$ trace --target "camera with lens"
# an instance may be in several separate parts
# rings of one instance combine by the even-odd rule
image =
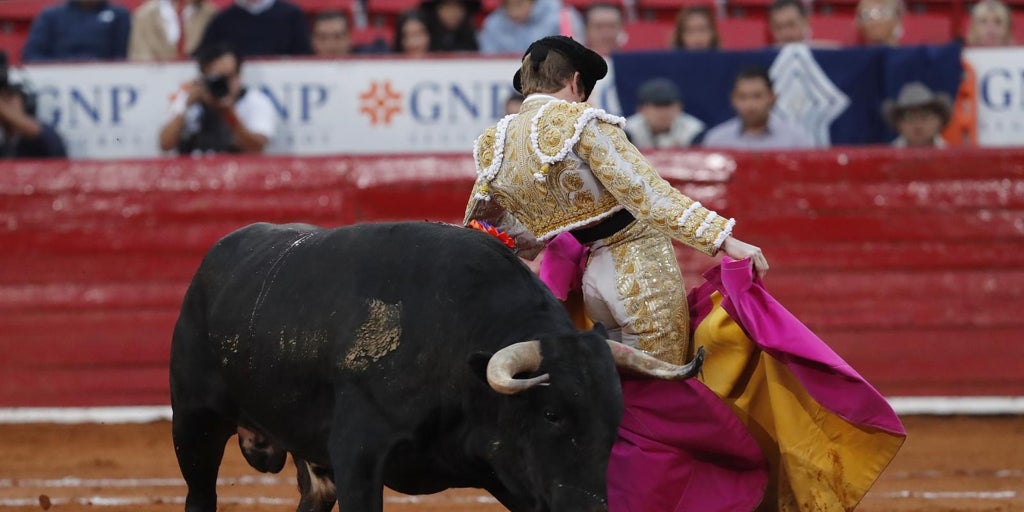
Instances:
[[[207,90],[213,98],[219,100],[229,95],[230,91],[229,86],[229,78],[227,75],[219,74],[204,76],[203,79],[203,83]]]

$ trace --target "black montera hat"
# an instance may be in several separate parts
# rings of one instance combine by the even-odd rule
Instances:
[[[585,99],[589,98],[597,81],[606,76],[608,70],[607,65],[603,57],[569,37],[560,35],[546,37],[532,43],[523,56],[530,55],[530,64],[536,71],[546,58],[549,51],[553,50],[565,56],[580,74],[584,87]],[[522,94],[521,81],[521,72],[517,70],[513,79],[513,88]]]

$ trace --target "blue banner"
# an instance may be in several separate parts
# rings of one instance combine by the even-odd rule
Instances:
[[[627,116],[635,112],[637,104],[637,88],[648,79],[659,77],[671,79],[680,87],[686,112],[702,120],[711,128],[735,116],[730,100],[734,77],[743,67],[760,66],[770,69],[777,96],[776,113],[806,128],[822,146],[890,143],[896,136],[883,119],[882,105],[885,100],[895,98],[904,84],[914,81],[922,82],[937,92],[944,92],[954,99],[962,76],[960,46],[870,47],[843,49],[812,49],[802,45],[790,45],[784,48],[737,52],[705,52],[665,51],[616,54],[613,58],[616,87],[623,112]]]

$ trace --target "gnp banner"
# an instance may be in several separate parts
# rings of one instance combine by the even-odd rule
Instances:
[[[1024,47],[1010,47],[1008,48],[973,48],[964,50],[964,58],[973,70],[976,82],[977,106],[978,143],[982,146],[1024,146]]]
[[[247,88],[267,94],[274,106],[279,125],[267,151],[272,154],[312,155],[470,152],[476,136],[503,116],[505,101],[512,91],[511,78],[520,63],[516,58],[439,58],[423,60],[387,59],[358,59],[332,62],[311,60],[250,62],[243,65],[242,76]],[[158,134],[169,117],[169,98],[182,84],[198,76],[195,64],[100,63],[29,66],[20,73],[38,93],[39,118],[53,125],[65,139],[72,158],[134,158],[159,156]],[[618,113],[618,101],[610,75],[594,93],[592,103]]]

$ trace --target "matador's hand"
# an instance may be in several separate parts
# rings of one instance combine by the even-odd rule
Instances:
[[[754,270],[760,278],[764,278],[769,268],[769,265],[760,248],[750,244],[741,241],[729,235],[722,244],[721,249],[725,254],[732,258],[737,260],[750,259],[753,264]]]

